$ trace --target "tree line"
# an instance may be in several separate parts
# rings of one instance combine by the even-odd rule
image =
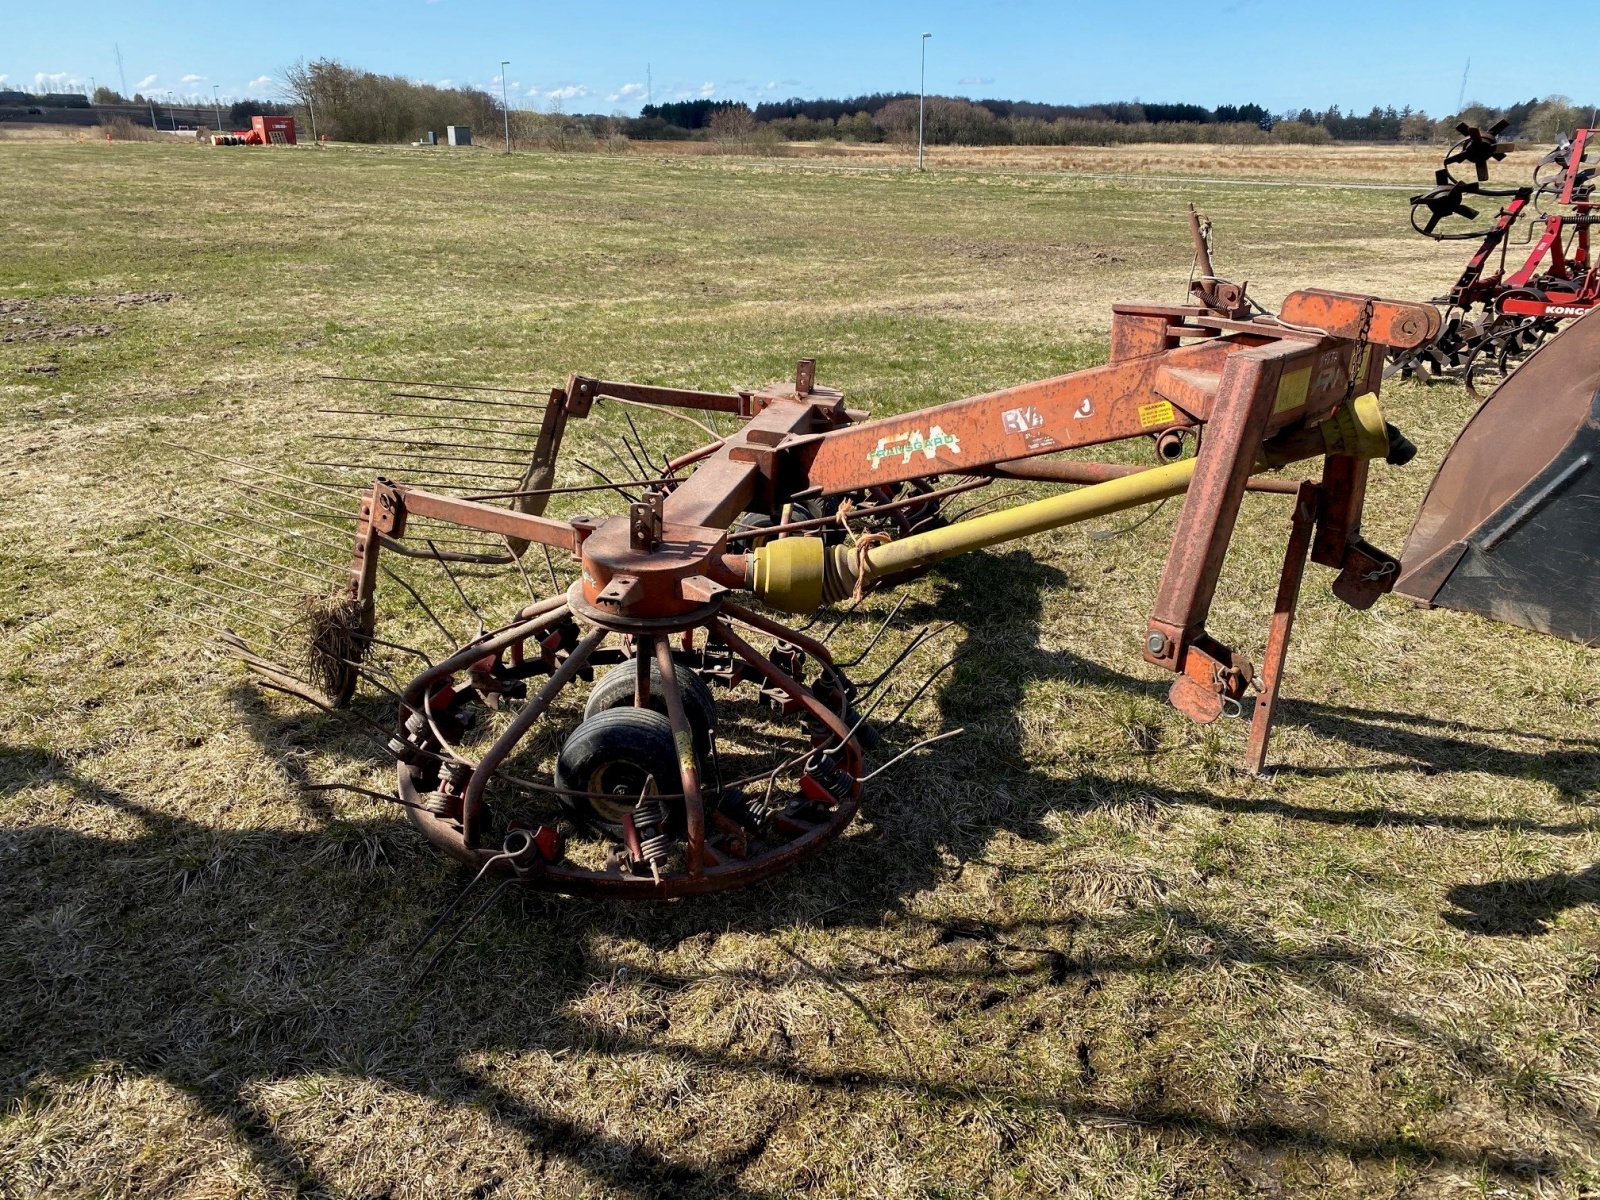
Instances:
[[[523,144],[570,148],[599,144],[616,147],[618,140],[706,140],[758,147],[796,141],[909,142],[916,138],[920,110],[925,141],[937,145],[1107,145],[1137,142],[1249,143],[1452,142],[1459,121],[1485,128],[1503,119],[1509,123],[1508,138],[1545,143],[1593,119],[1593,110],[1560,96],[1536,97],[1499,108],[1475,102],[1456,114],[1438,119],[1411,107],[1375,106],[1365,113],[1306,108],[1273,114],[1256,102],[1218,105],[1121,101],[1084,105],[930,96],[921,104],[915,92],[877,92],[842,98],[796,98],[756,104],[702,98],[645,105],[639,116],[511,112],[512,137]],[[381,143],[413,141],[453,124],[475,127],[483,135],[499,128],[506,116],[499,97],[476,87],[447,87],[363,70],[326,57],[295,64],[282,72],[290,104],[245,99],[230,106],[229,121],[237,126],[256,114],[295,111],[306,125],[332,140]],[[0,105],[87,106],[82,95],[35,96],[19,91],[0,91]],[[129,103],[121,94],[103,86],[94,93],[95,104]]]
[[[638,120],[624,124],[627,136],[641,138],[735,137],[760,141],[900,141],[914,135],[919,106],[924,109],[924,139],[931,144],[997,145],[1114,144],[1129,142],[1430,142],[1455,140],[1455,126],[1462,122],[1486,128],[1504,118],[1509,124],[1508,137],[1543,142],[1591,120],[1593,111],[1559,96],[1535,98],[1498,108],[1474,102],[1459,113],[1437,119],[1412,107],[1376,106],[1364,113],[1346,113],[1337,105],[1321,110],[1306,108],[1275,114],[1257,103],[1225,104],[1212,108],[1182,103],[1115,102],[1090,105],[1055,105],[1024,101],[928,96],[922,106],[916,93],[872,93],[842,100],[797,98],[748,106],[736,101],[702,99],[645,106]]]

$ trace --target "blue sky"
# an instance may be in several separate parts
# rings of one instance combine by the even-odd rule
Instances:
[[[69,91],[96,82],[121,88],[114,46],[120,45],[127,90],[210,97],[273,96],[284,67],[299,58],[332,57],[382,73],[500,89],[500,59],[511,59],[506,81],[514,106],[633,113],[644,100],[648,69],[656,101],[704,96],[751,101],[917,89],[919,33],[928,30],[927,87],[933,93],[1077,103],[1130,98],[1207,104],[1257,102],[1275,111],[1304,106],[1365,110],[1375,104],[1411,105],[1438,115],[1454,111],[1465,61],[1472,59],[1466,98],[1496,103],[1560,93],[1590,104],[1600,100],[1592,47],[1600,44],[1600,4],[1565,4],[1555,35],[1531,8],[1470,1],[1445,6],[1356,0],[1314,5],[1222,0],[1214,4],[1032,2],[851,3],[838,0],[694,6],[618,0],[536,5],[506,0],[402,0],[388,3],[291,0],[244,7],[176,0],[157,5],[108,0],[74,0],[66,5],[15,3],[0,23],[0,86]],[[1552,46],[1591,48],[1558,59]]]

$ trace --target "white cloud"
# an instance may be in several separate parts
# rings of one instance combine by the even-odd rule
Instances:
[[[770,81],[764,85],[764,90],[772,91],[777,89],[779,85],[776,81]]]
[[[206,77],[196,74],[187,74],[181,77],[181,82],[185,84],[193,84],[205,81]]]
[[[158,76],[154,74],[150,74],[139,81],[135,86],[135,90],[142,90],[153,86],[158,80]]]
[[[708,81],[701,84],[698,90],[699,97],[708,98],[714,95],[717,90],[717,85],[712,82]]]
[[[64,91],[71,87],[76,85],[77,81],[69,72],[57,72],[51,73],[39,72],[34,75],[34,91],[39,93]]]
[[[546,95],[550,100],[561,101],[589,96],[591,90],[582,85],[568,85],[550,90]]]
[[[968,86],[987,85],[996,82],[994,77],[975,76],[962,78],[958,80],[958,84]]]
[[[435,82],[435,86],[444,89],[454,88],[455,84],[454,81],[450,79],[440,79]]]
[[[646,88],[644,84],[635,82],[622,85],[614,98],[629,99],[642,97],[646,95]]]
[[[264,74],[253,79],[246,85],[246,89],[257,89],[271,86],[274,82],[273,76]]]

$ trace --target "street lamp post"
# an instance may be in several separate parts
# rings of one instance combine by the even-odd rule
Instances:
[[[222,129],[220,114],[220,85],[213,85],[214,99],[214,108],[216,123],[216,130],[220,133]]]
[[[177,127],[176,112],[177,98],[174,92],[168,91],[169,101],[172,106],[169,114],[172,122],[172,131],[177,132]]]
[[[502,60],[501,65],[501,72],[503,107],[505,146],[505,153],[510,154],[509,115],[509,109],[507,87],[506,69],[509,65],[509,60]]]
[[[918,159],[918,171],[924,170],[924,133],[926,41],[931,37],[931,33],[923,32],[919,42],[921,49],[921,81],[919,87]]]

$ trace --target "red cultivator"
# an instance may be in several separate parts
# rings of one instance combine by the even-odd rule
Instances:
[[[397,470],[367,487],[361,499],[346,593],[312,614],[316,687],[233,640],[234,649],[270,683],[332,708],[348,703],[379,647],[418,654],[425,668],[392,688],[398,705],[388,745],[397,765],[394,798],[437,847],[485,872],[563,893],[661,899],[739,887],[783,869],[837,837],[851,822],[873,770],[875,689],[926,639],[920,636],[870,683],[858,685],[819,637],[767,614],[808,614],[905,578],[951,556],[1182,494],[1184,505],[1142,641],[1144,660],[1175,675],[1170,700],[1196,721],[1212,721],[1256,692],[1249,753],[1252,768],[1263,763],[1306,559],[1336,570],[1335,594],[1362,609],[1392,587],[1399,563],[1359,536],[1369,461],[1405,462],[1412,450],[1377,411],[1383,350],[1420,347],[1439,332],[1433,307],[1313,290],[1291,294],[1277,316],[1250,316],[1242,289],[1208,278],[1188,306],[1117,306],[1107,365],[873,421],[799,365],[792,383],[718,394],[573,376],[551,392],[535,425],[531,401],[488,391],[471,417],[368,431],[371,442],[394,443],[388,429],[431,430],[407,481]],[[459,594],[467,572],[521,564],[532,546],[579,566],[576,580],[436,659],[380,636],[373,621],[379,584],[400,561],[436,563]],[[1260,669],[1209,634],[1205,623],[1246,490],[1282,494],[1287,545]],[[565,487],[554,484],[563,440],[604,401],[735,427],[645,473],[650,447],[628,445],[641,478]],[[442,446],[507,447],[487,432],[505,410],[534,436],[531,450],[497,492],[460,483],[473,454],[442,455]],[[963,517],[944,504],[1000,480],[1024,480],[1063,488],[1045,498]],[[618,516],[548,516],[549,501],[594,487],[644,488]],[[1149,467],[1055,457],[1059,452],[1132,440],[1154,449]],[[288,502],[330,508],[301,486],[267,488]],[[1276,468],[1315,460],[1315,477],[1279,479]],[[727,750],[734,723],[752,726],[742,757]],[[415,390],[399,394],[458,404],[462,398]],[[579,713],[568,695],[581,682],[591,685]]]
[[[1460,371],[1470,392],[1481,397],[1502,380],[1515,365],[1563,322],[1600,306],[1600,264],[1590,254],[1590,229],[1600,218],[1594,211],[1595,164],[1600,152],[1600,129],[1581,129],[1541,160],[1530,186],[1508,189],[1485,189],[1489,162],[1504,158],[1508,147],[1496,140],[1505,122],[1485,132],[1461,125],[1462,139],[1447,154],[1433,190],[1412,198],[1412,225],[1417,232],[1437,240],[1477,240],[1481,243],[1453,288],[1435,301],[1447,309],[1439,337],[1420,349],[1393,352],[1391,370],[1431,379],[1451,370]],[[1474,222],[1480,213],[1466,202],[1473,195],[1507,200],[1488,228],[1439,232],[1441,224],[1459,218]],[[1533,224],[1532,247],[1519,269],[1508,262],[1515,228],[1525,219]],[[1463,182],[1450,175],[1450,166],[1463,161],[1474,165],[1477,179]]]

